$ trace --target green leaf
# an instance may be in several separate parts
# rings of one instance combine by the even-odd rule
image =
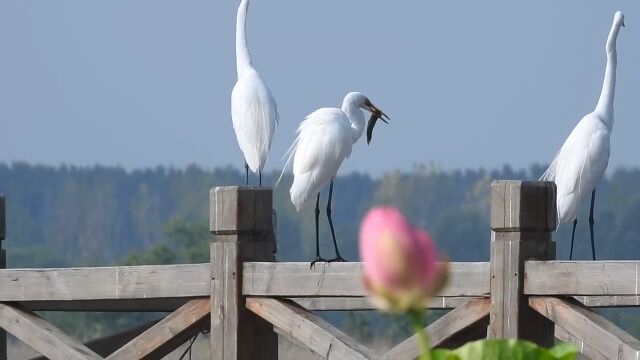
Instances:
[[[577,354],[577,350],[572,346],[568,344],[560,344],[550,349],[546,349],[528,341],[507,340],[497,339],[481,340],[468,343],[461,347],[453,350],[437,349],[432,352],[432,359],[435,360],[572,360],[576,358]]]
[[[574,360],[577,356],[577,349],[573,345],[566,343],[561,343],[548,350],[556,359],[561,360]]]

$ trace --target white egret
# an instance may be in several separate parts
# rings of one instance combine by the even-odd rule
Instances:
[[[269,89],[253,66],[247,45],[245,32],[246,28],[246,17],[250,0],[241,0],[238,10],[236,28],[236,51],[237,73],[238,78],[231,95],[231,112],[233,125],[239,146],[245,158],[246,184],[248,185],[248,175],[249,169],[259,175],[259,182],[261,186],[261,174],[270,148],[275,127],[279,119],[276,102]]]
[[[591,201],[589,219],[590,235],[593,260],[596,260],[593,229],[594,221],[593,213],[594,208],[596,185],[601,178],[608,164],[610,152],[610,137],[614,121],[614,101],[617,60],[616,40],[621,26],[624,27],[624,14],[619,11],[615,13],[613,23],[606,44],[607,61],[603,85],[597,105],[593,112],[584,116],[578,123],[564,143],[549,167],[542,176],[540,180],[555,181],[557,188],[557,201],[558,223],[566,223],[573,222],[570,256],[572,258],[574,239],[577,222],[577,208],[591,193]]]
[[[317,194],[315,212],[316,258],[310,266],[320,261],[344,261],[338,250],[331,214],[331,207],[334,178],[344,159],[350,156],[353,144],[358,141],[364,132],[365,124],[365,117],[362,109],[370,111],[372,115],[367,126],[367,144],[371,140],[373,129],[378,118],[385,122],[390,118],[380,110],[364,95],[358,92],[351,92],[345,96],[341,109],[335,108],[321,108],[308,115],[299,125],[296,138],[288,152],[289,156],[285,168],[293,159],[293,171],[294,179],[290,191],[291,200],[298,212],[313,195]],[[319,243],[319,208],[320,190],[330,182],[326,212],[331,231],[336,257],[329,260],[325,260],[320,256]]]

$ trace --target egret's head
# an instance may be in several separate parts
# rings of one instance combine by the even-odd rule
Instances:
[[[614,16],[614,23],[620,26],[625,27],[624,16],[624,15],[621,11],[617,11]]]
[[[381,119],[383,122],[388,123],[389,117],[372,103],[367,96],[359,92],[349,92],[345,97],[343,103],[343,108],[348,107],[353,107],[362,109],[371,112],[371,116],[368,122],[367,129],[367,144],[369,144],[371,140],[373,129],[378,119]]]

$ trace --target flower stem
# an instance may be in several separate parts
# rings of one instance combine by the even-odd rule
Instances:
[[[421,354],[418,360],[431,360],[431,354],[427,335],[424,330],[423,319],[424,310],[413,310],[408,312],[411,319],[413,327]]]

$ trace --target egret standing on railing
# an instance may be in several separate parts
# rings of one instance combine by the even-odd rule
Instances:
[[[269,89],[253,66],[247,46],[245,31],[246,31],[246,17],[250,0],[241,0],[237,15],[236,32],[236,56],[238,80],[233,89],[231,97],[231,110],[232,120],[238,143],[245,159],[246,182],[248,186],[248,175],[249,169],[259,175],[259,184],[261,185],[261,175],[271,144],[273,135],[278,119],[277,104]]]
[[[298,212],[312,195],[317,194],[315,212],[316,257],[312,264],[322,261],[344,261],[338,250],[331,214],[331,207],[334,178],[344,159],[350,156],[353,144],[358,141],[364,132],[365,124],[365,117],[362,109],[367,110],[372,113],[367,126],[367,144],[371,140],[373,129],[378,118],[385,122],[390,119],[370,101],[364,94],[357,92],[351,92],[345,96],[341,109],[335,108],[321,108],[308,115],[298,128],[296,138],[288,152],[289,156],[285,168],[293,158],[293,171],[294,179],[290,192],[291,200]],[[326,212],[331,231],[336,257],[329,260],[325,260],[320,256],[319,243],[319,208],[320,190],[330,182]]]
[[[557,186],[557,201],[558,223],[568,223],[573,221],[573,225],[570,254],[570,260],[572,257],[575,233],[577,222],[577,208],[591,193],[591,201],[589,219],[590,235],[593,260],[596,260],[593,224],[595,220],[593,216],[596,185],[601,178],[608,164],[610,152],[610,137],[614,121],[614,100],[617,60],[616,42],[620,27],[624,27],[624,14],[619,11],[615,13],[612,27],[609,34],[606,45],[607,61],[603,85],[598,103],[594,111],[581,119],[564,143],[547,170],[542,176],[540,180],[554,181]]]

